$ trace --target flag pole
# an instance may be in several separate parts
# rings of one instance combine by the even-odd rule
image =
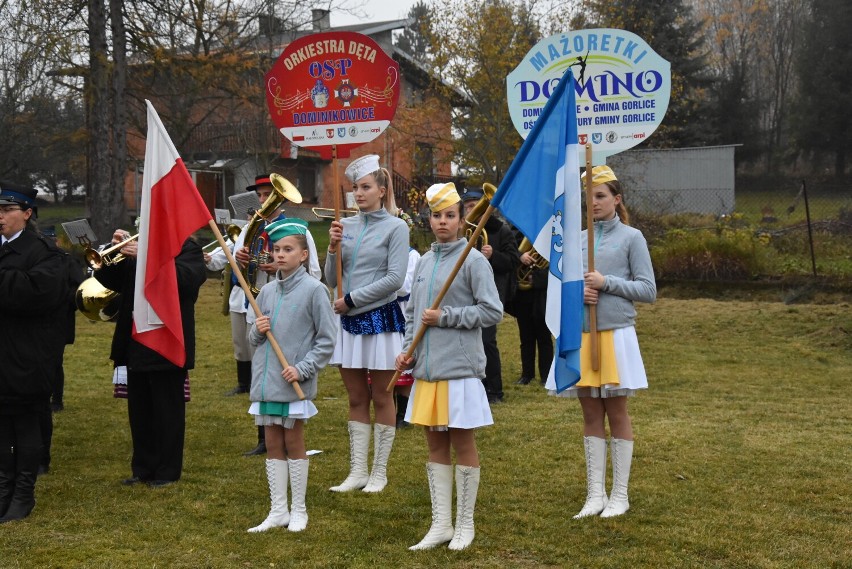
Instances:
[[[256,315],[260,315],[261,311],[254,298],[238,264],[231,252],[214,220],[210,219],[208,223],[214,234],[232,269],[233,273],[236,277],[250,304]],[[278,343],[274,337],[271,330],[266,332],[267,340],[271,345],[283,368],[290,367]],[[298,382],[291,383],[300,400],[304,400],[305,396]]]
[[[341,202],[339,180],[339,170],[337,150],[337,145],[332,145],[332,151],[334,178],[334,221],[340,221]],[[336,264],[335,262],[337,284],[336,288],[337,294],[337,299],[343,298],[342,287],[342,243],[338,243],[337,247],[335,251],[336,255]]]
[[[477,225],[466,246],[461,253],[455,265],[445,281],[444,285],[435,298],[429,310],[437,310],[470,252],[483,230],[485,224],[489,219],[495,208],[490,204],[480,218]],[[405,354],[406,359],[411,358],[417,347],[422,340],[429,325],[423,324],[418,330]],[[386,389],[387,392],[391,392],[396,384],[401,374],[401,371],[396,371]]]
[[[585,173],[587,228],[587,234],[588,272],[594,272],[594,231],[593,200],[592,147],[590,143],[585,144],[585,152],[586,168]],[[600,358],[597,333],[596,305],[589,305],[589,335],[592,371],[598,371],[600,368]]]

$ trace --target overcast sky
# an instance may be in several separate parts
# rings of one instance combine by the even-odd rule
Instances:
[[[365,18],[359,18],[339,12],[331,11],[331,26],[341,26],[362,23],[400,19],[407,17],[409,11],[411,6],[416,3],[416,0],[366,0],[362,9],[368,16]]]

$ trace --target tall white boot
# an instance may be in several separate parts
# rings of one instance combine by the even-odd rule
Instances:
[[[288,460],[289,467],[291,494],[292,494],[291,517],[288,529],[293,532],[299,532],[306,528],[308,521],[308,516],[305,501],[308,477],[309,465],[309,459],[300,459],[296,460]]]
[[[374,456],[373,467],[366,485],[363,489],[364,492],[381,492],[387,484],[387,464],[394,440],[396,432],[396,427],[376,423],[374,433]]]
[[[611,438],[611,458],[613,466],[613,484],[609,502],[601,514],[603,518],[615,517],[623,514],[629,509],[628,492],[628,485],[632,460],[633,448],[634,441]]]
[[[424,538],[416,545],[409,547],[411,551],[430,549],[447,542],[453,538],[454,534],[452,523],[452,496],[453,466],[436,463],[428,462],[426,467],[430,493],[432,510],[432,520],[430,528]]]
[[[350,442],[350,471],[346,479],[340,485],[329,488],[333,492],[347,492],[363,488],[367,485],[368,479],[367,460],[371,427],[369,423],[362,423],[354,421],[348,421],[348,427]]]
[[[271,528],[287,526],[290,521],[290,515],[288,511],[287,491],[288,477],[288,464],[287,460],[267,459],[265,463],[270,492],[271,506],[268,516],[261,524],[246,530],[253,533],[266,531]]]
[[[457,465],[455,475],[456,475],[457,511],[454,535],[448,547],[452,550],[462,550],[468,547],[474,538],[474,513],[480,478],[480,468],[476,467]]]
[[[605,438],[585,436],[583,438],[587,471],[587,495],[585,503],[581,511],[572,518],[577,519],[600,514],[605,508],[608,502],[605,489],[606,467],[606,452],[607,446]]]

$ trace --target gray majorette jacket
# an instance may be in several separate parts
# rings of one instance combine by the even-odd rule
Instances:
[[[343,294],[349,294],[355,307],[349,310],[348,315],[357,315],[379,307],[396,300],[396,293],[403,285],[407,270],[409,246],[409,229],[404,221],[389,214],[385,208],[372,212],[360,212],[357,216],[340,219],[343,226],[343,236],[341,244],[343,275]],[[326,281],[330,287],[337,287],[336,254],[329,253],[326,258],[325,267]]]
[[[271,318],[271,331],[278,342],[289,364],[295,367],[300,373],[300,385],[307,400],[313,400],[317,393],[317,377],[320,370],[327,365],[333,353],[337,332],[337,325],[331,306],[327,288],[318,280],[309,275],[301,266],[294,274],[284,279],[279,270],[274,280],[264,285],[256,300],[262,313]],[[249,341],[258,347],[252,360],[252,379],[250,393],[250,401],[289,402],[298,400],[295,390],[281,375],[282,367],[265,335],[258,333],[255,323],[250,330]]]
[[[481,336],[481,328],[495,325],[502,319],[503,311],[490,264],[480,252],[472,249],[442,301],[441,314],[438,327],[429,327],[414,353],[413,376],[418,379],[433,381],[472,378],[484,378],[486,361]],[[415,270],[411,296],[406,311],[406,331],[403,350],[407,351],[420,325],[422,312],[429,308],[446,281],[467,243],[465,238],[449,243],[433,243],[430,250],[420,259]]]
[[[616,214],[613,219],[594,223],[595,257],[595,269],[605,277],[605,285],[599,292],[596,317],[598,330],[607,330],[634,326],[636,313],[633,301],[653,303],[656,297],[656,283],[646,240],[639,230],[623,224]],[[582,255],[584,272],[588,270],[587,240],[587,231],[582,231]],[[588,332],[588,306],[584,306],[584,331]]]

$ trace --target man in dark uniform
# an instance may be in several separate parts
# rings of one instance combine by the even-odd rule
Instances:
[[[38,233],[34,223],[36,190],[0,182],[0,315],[0,459],[0,523],[25,519],[35,506],[35,486],[42,448],[41,418],[50,413],[49,402],[55,371],[64,348],[65,330],[55,324],[56,314],[63,309],[67,291],[63,253],[55,244]]]
[[[520,262],[517,242],[510,226],[495,215],[491,215],[484,227],[488,237],[488,245],[481,246],[481,253],[488,259],[493,271],[495,282],[500,299],[504,306],[511,300],[516,288],[516,272]],[[499,350],[497,344],[497,325],[482,328],[482,337],[486,360],[486,376],[483,382],[489,402],[498,403],[503,402],[502,369]],[[465,189],[461,197],[464,203],[465,215],[469,214],[484,194],[480,187],[473,186]]]
[[[119,250],[128,259],[112,265],[106,265],[94,272],[95,278],[107,288],[121,293],[119,309],[110,356],[116,366],[127,366],[127,386],[128,412],[133,448],[131,464],[132,476],[122,482],[127,485],[143,482],[154,488],[178,481],[182,474],[185,422],[184,381],[189,370],[194,367],[195,343],[194,308],[200,288],[206,280],[206,271],[201,246],[189,238],[175,258],[176,277],[186,357],[184,367],[178,367],[153,350],[134,340],[132,334],[137,248],[136,242],[129,243]],[[129,234],[119,229],[113,236],[112,243],[116,244],[128,238]]]

